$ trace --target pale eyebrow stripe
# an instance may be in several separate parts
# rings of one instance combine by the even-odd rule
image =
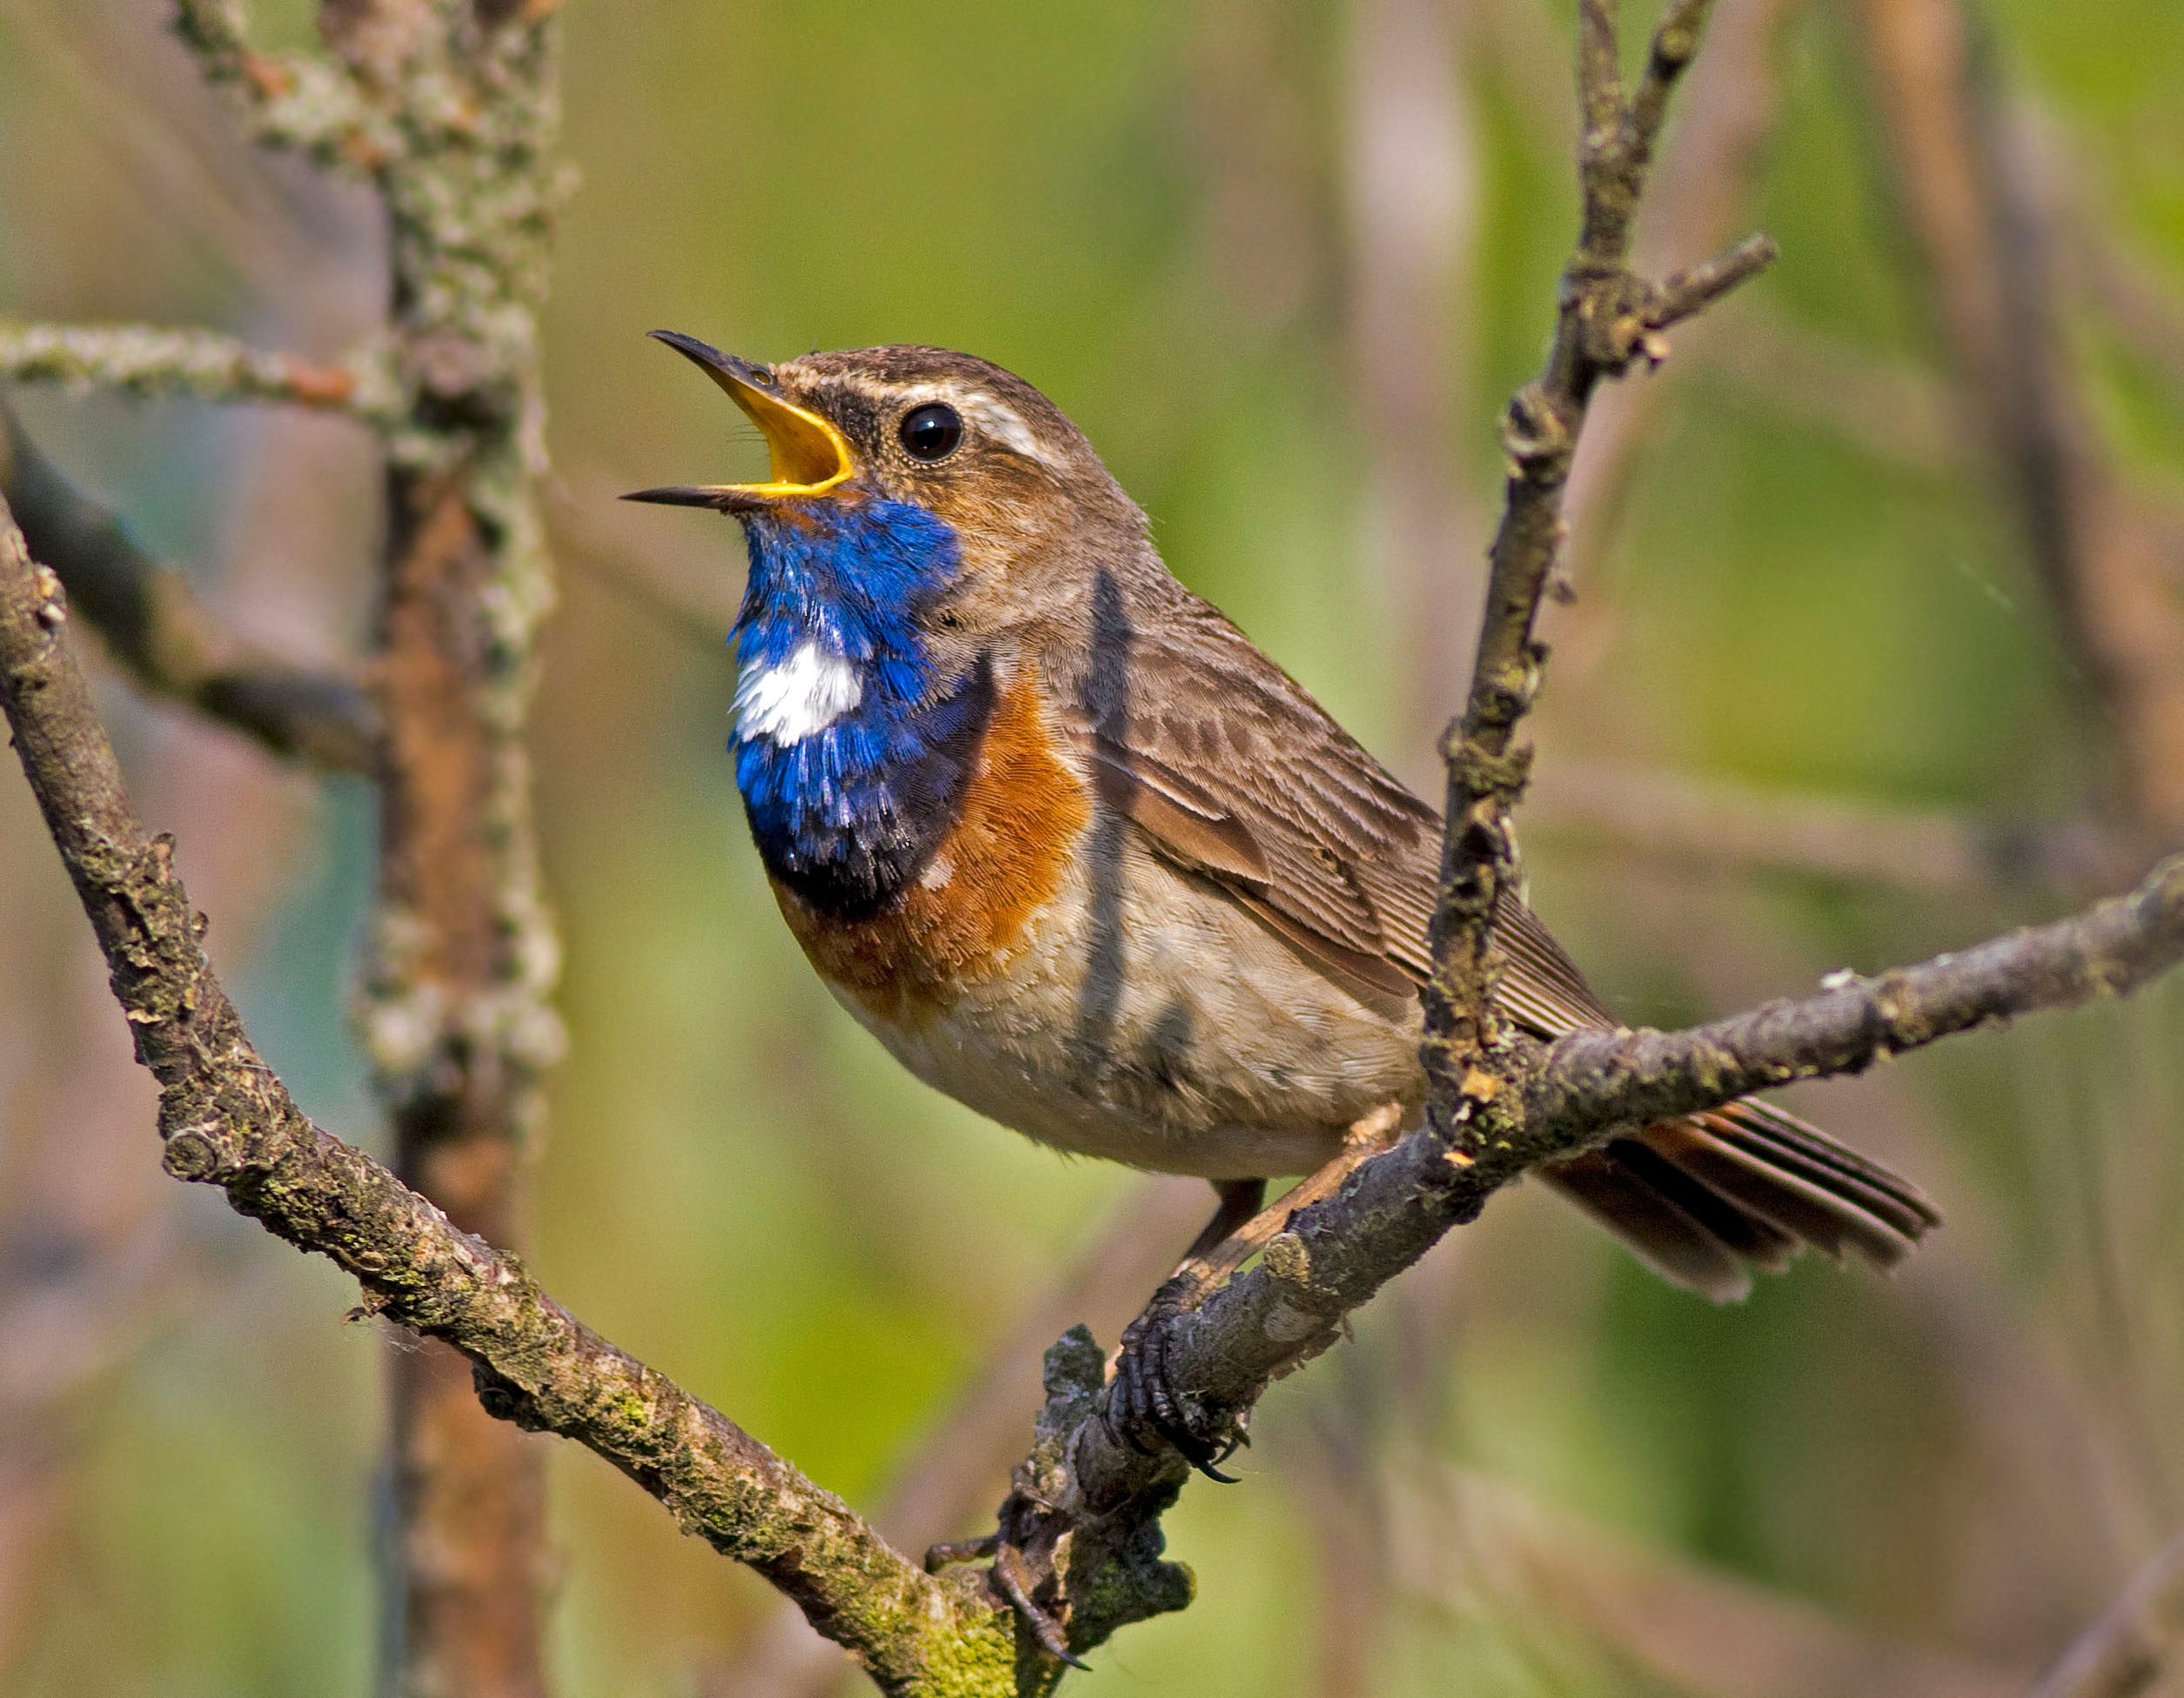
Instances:
[[[992,436],[1013,451],[1057,471],[1064,469],[1061,462],[1048,452],[1020,415],[1004,402],[981,391],[964,391],[955,398],[958,406]]]

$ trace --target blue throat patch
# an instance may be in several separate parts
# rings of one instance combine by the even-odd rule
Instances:
[[[867,917],[892,901],[929,860],[953,822],[994,702],[988,660],[953,679],[936,679],[918,626],[921,612],[956,573],[960,558],[954,529],[927,511],[908,504],[873,499],[814,502],[794,511],[744,517],[751,570],[733,638],[743,669],[786,666],[808,645],[826,664],[845,665],[856,682],[854,703],[822,726],[787,741],[740,722],[731,748],[752,833],[768,871],[819,911],[847,921]]]

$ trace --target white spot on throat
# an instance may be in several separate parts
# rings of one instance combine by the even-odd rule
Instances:
[[[815,641],[807,641],[783,662],[748,662],[740,669],[734,699],[740,742],[762,736],[785,746],[819,732],[856,707],[861,698],[861,685],[856,669],[845,659],[821,648]]]

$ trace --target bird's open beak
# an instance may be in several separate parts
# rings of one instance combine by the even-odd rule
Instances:
[[[633,492],[623,498],[652,503],[712,507],[725,512],[747,511],[777,498],[820,495],[852,477],[855,468],[850,445],[828,420],[785,399],[768,369],[724,353],[692,337],[656,330],[649,334],[697,364],[760,428],[769,447],[772,478],[765,483],[707,486],[670,486]]]

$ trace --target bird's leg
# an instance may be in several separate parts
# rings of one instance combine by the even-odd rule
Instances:
[[[1261,1213],[1267,1183],[1263,1179],[1210,1181],[1219,1200],[1216,1212],[1189,1247],[1170,1278],[1199,1277],[1209,1265],[1205,1259]]]
[[[1225,1419],[1216,1423],[1186,1410],[1169,1381],[1165,1361],[1168,1321],[1197,1307],[1224,1280],[1286,1227],[1297,1211],[1333,1193],[1356,1168],[1394,1143],[1403,1129],[1402,1106],[1390,1103],[1362,1118],[1350,1128],[1336,1157],[1267,1208],[1256,1209],[1263,1191],[1263,1180],[1215,1182],[1221,1206],[1175,1271],[1124,1334],[1113,1365],[1104,1419],[1111,1437],[1147,1450],[1146,1434],[1158,1434],[1209,1478],[1231,1482],[1216,1465],[1249,1436]]]

